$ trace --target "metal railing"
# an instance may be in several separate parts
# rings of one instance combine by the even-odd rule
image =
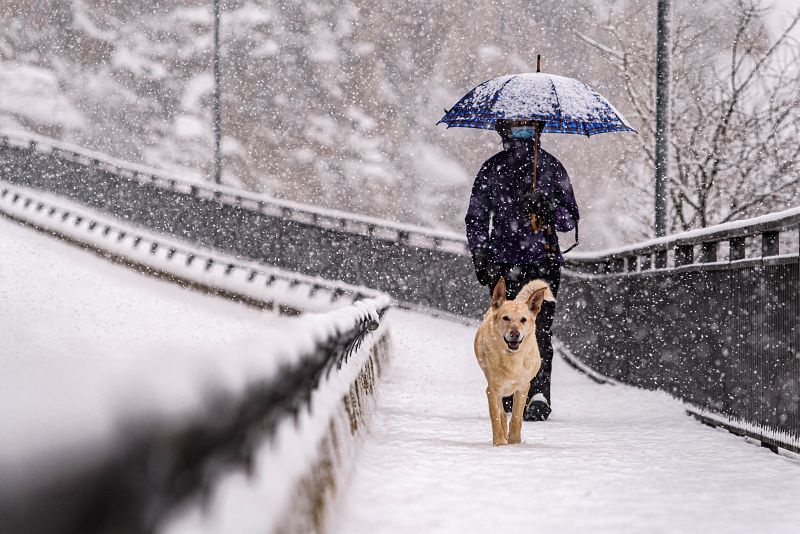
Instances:
[[[606,253],[572,256],[563,273],[557,336],[579,360],[608,377],[644,388],[664,390],[685,401],[689,410],[710,423],[723,425],[756,438],[771,447],[781,446],[797,452],[800,441],[800,261],[798,254],[800,208],[780,213],[677,235]]]
[[[140,407],[137,417],[123,416],[113,421],[114,438],[105,443],[88,442],[76,458],[74,451],[51,447],[52,451],[29,466],[3,464],[8,459],[0,456],[0,532],[50,533],[57,532],[113,533],[120,532],[152,533],[174,511],[209,494],[220,475],[233,469],[253,470],[256,450],[271,439],[279,425],[311,409],[312,395],[329,375],[336,373],[358,352],[357,372],[343,403],[362,402],[369,396],[386,354],[388,330],[379,323],[391,304],[390,298],[375,291],[328,282],[240,261],[119,223],[63,199],[53,199],[29,189],[0,182],[0,214],[108,258],[203,291],[209,291],[256,306],[294,315],[309,308],[327,313],[315,316],[307,326],[321,331],[307,332],[314,339],[313,343],[299,342],[301,353],[292,357],[274,353],[266,346],[264,357],[286,360],[276,373],[257,377],[237,395],[211,385],[206,378],[198,380],[197,389],[204,391],[193,409],[150,411]],[[347,413],[352,418],[366,416],[350,406]],[[306,497],[320,504],[325,496],[311,493]],[[6,437],[13,438],[14,428]]]
[[[28,134],[0,132],[0,179],[64,196],[128,222],[208,248],[312,276],[342,281],[352,285],[380,288],[401,302],[434,308],[461,315],[478,316],[484,311],[486,298],[483,289],[476,285],[464,237],[450,232],[442,232],[288,202],[231,188],[166,176],[156,171],[53,140]]]
[[[211,490],[219,476],[232,468],[248,470],[252,468],[256,449],[273,435],[281,422],[289,418],[296,418],[308,408],[312,395],[326,376],[337,371],[379,326],[366,307],[348,328],[339,329],[321,339],[292,365],[284,367],[276,376],[255,382],[237,397],[219,396],[213,400],[213,413],[198,413],[196,417],[172,422],[129,421],[118,430],[126,437],[108,450],[93,450],[78,462],[68,462],[57,454],[30,479],[16,480],[5,477],[0,482],[0,531],[32,534],[60,532],[91,533],[153,533],[166,517],[179,507]],[[363,366],[375,374],[375,353],[386,334],[384,330],[379,338],[371,339],[366,349],[372,353]],[[378,315],[382,316],[388,307],[385,303],[378,306]],[[349,313],[345,308],[328,313]]]
[[[222,296],[247,304],[289,315],[295,315],[305,311],[326,311],[364,298],[382,296],[376,291],[290,272],[229,256],[121,223],[116,219],[104,217],[81,205],[61,198],[53,199],[28,188],[9,184],[0,179],[0,216],[4,216],[82,247],[115,262],[134,268],[139,272],[170,280],[197,290]]]

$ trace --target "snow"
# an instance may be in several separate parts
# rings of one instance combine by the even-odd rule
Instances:
[[[191,78],[186,84],[181,99],[181,106],[183,110],[196,114],[201,114],[203,111],[202,100],[212,94],[214,86],[214,79],[212,73],[199,73]]]
[[[166,274],[262,302],[269,302],[304,311],[325,311],[350,303],[357,293],[386,300],[382,294],[369,289],[288,272],[252,261],[243,260],[223,253],[210,251],[179,240],[130,226],[110,217],[104,216],[78,203],[20,186],[12,185],[0,180],[0,212],[117,256]],[[343,298],[334,299],[333,295],[340,292]]]
[[[250,53],[252,57],[257,58],[274,57],[280,50],[280,45],[273,40],[269,39],[271,40],[267,40],[255,48]]]
[[[724,431],[709,428],[685,415],[682,405],[665,394],[621,386],[599,385],[557,359],[554,363],[553,414],[546,423],[523,423],[523,445],[492,448],[485,396],[485,381],[470,349],[475,328],[414,313],[396,311],[390,317],[396,349],[393,364],[383,382],[372,430],[367,436],[353,480],[342,500],[341,512],[330,531],[341,534],[415,532],[582,532],[753,532],[796,533],[800,515],[795,497],[800,493],[800,463],[755,446]]]
[[[186,114],[180,114],[175,117],[174,122],[174,130],[176,135],[181,138],[185,137],[187,138],[204,137],[210,135],[211,130],[206,121],[199,117]]]
[[[85,124],[85,118],[62,91],[56,75],[51,71],[31,65],[14,62],[0,62],[0,113],[11,114],[40,125],[57,126],[68,128],[82,128]]]
[[[481,110],[491,110],[494,116],[510,119],[526,119],[538,116],[558,120],[563,116],[569,120],[589,123],[596,122],[614,122],[618,120],[625,126],[630,127],[620,113],[604,98],[584,83],[574,79],[547,73],[522,73],[503,76],[487,81],[477,87],[455,107],[464,111],[475,110],[475,116],[482,116]]]
[[[688,231],[670,234],[666,236],[643,241],[634,244],[594,251],[582,252],[572,252],[567,254],[566,258],[582,261],[590,261],[612,256],[619,256],[633,253],[637,250],[662,245],[666,246],[680,241],[691,240],[699,241],[704,236],[711,236],[718,233],[739,230],[753,226],[774,224],[785,219],[795,219],[800,217],[800,206],[751,218],[738,220]]]
[[[0,470],[8,476],[21,474],[49,453],[81,448],[114,438],[114,423],[123,413],[154,411],[179,413],[199,400],[180,364],[199,362],[198,374],[208,377],[224,370],[209,357],[215,353],[235,355],[237,346],[254,355],[260,352],[259,345],[275,346],[270,338],[292,321],[227,301],[185,290],[173,284],[145,277],[0,217],[0,307],[0,427],[14,431],[0,433]],[[261,361],[271,366],[269,358]]]
[[[73,0],[72,5],[72,22],[75,27],[90,37],[102,41],[112,42],[118,38],[117,32],[110,30],[106,30],[99,28],[97,24],[92,20],[87,12],[87,6],[83,0]]]
[[[360,130],[367,131],[373,130],[377,125],[377,121],[372,117],[367,114],[360,109],[354,106],[350,106],[345,112],[345,116],[355,123]]]
[[[168,71],[162,65],[139,53],[123,46],[116,47],[111,61],[111,65],[114,69],[122,71],[128,71],[137,76],[152,80],[159,80],[164,78],[168,75]]]
[[[177,285],[145,277],[9,220],[0,217],[0,276],[5,282],[0,287],[0,427],[7,431],[0,433],[0,492],[17,492],[58,475],[56,467],[97,460],[127,439],[126,422],[138,421],[175,426],[191,420],[213,417],[214,403],[222,398],[235,400],[252,384],[275,378],[284,365],[302,365],[302,359],[320,341],[352,327],[364,317],[376,318],[377,301],[360,302],[322,314],[307,314],[292,320],[184,289]],[[288,480],[307,470],[310,451],[316,442],[297,442],[293,422],[284,423],[279,433],[282,450],[280,476]],[[329,395],[339,395],[352,376],[333,372],[328,382],[337,386],[319,397],[321,404],[303,431],[311,437],[328,428],[326,414],[335,407]],[[369,341],[350,365],[363,362]],[[272,490],[287,493],[293,487],[287,482]],[[259,456],[272,458],[266,447]]]
[[[464,254],[466,253],[466,239],[463,234],[415,225],[397,223],[389,220],[355,214],[339,210],[322,208],[318,206],[289,201],[232,187],[207,183],[186,173],[167,173],[155,168],[129,162],[72,144],[27,132],[10,129],[1,129],[0,135],[8,138],[10,145],[28,147],[31,141],[36,142],[36,151],[49,152],[55,148],[126,171],[134,171],[159,178],[152,184],[163,187],[171,181],[178,184],[177,189],[187,191],[192,184],[213,199],[213,192],[219,192],[231,198],[240,197],[248,204],[266,203],[268,208],[286,218],[286,209],[291,213],[287,218],[307,222],[312,218],[319,218],[318,224],[329,224],[338,230],[366,234],[370,226],[375,227],[374,237],[394,242],[398,232],[410,232],[412,245],[431,248],[435,239],[441,239],[441,248]],[[298,155],[305,154],[312,159],[310,151],[297,151]],[[341,225],[343,219],[347,224]]]
[[[425,172],[439,183],[454,186],[471,182],[473,178],[462,166],[458,161],[450,157],[438,147],[428,144],[421,143],[412,147],[410,154],[413,164],[421,174]]]
[[[358,447],[357,439],[352,436],[351,422],[343,406],[342,400],[365,364],[374,341],[384,335],[388,327],[385,319],[378,330],[368,336],[360,350],[350,357],[339,371],[325,378],[312,395],[309,410],[301,412],[297,421],[285,420],[271,441],[262,445],[255,455],[253,474],[246,476],[240,472],[229,472],[218,482],[207,501],[201,506],[192,506],[177,513],[159,530],[163,534],[257,534],[277,531],[286,516],[297,512],[297,503],[291,500],[295,495],[292,491],[319,455],[321,443],[332,430],[338,438],[334,445],[338,462],[334,461],[336,485],[343,484],[357,459]],[[374,399],[360,398],[359,403],[365,421],[369,421],[374,409]]]

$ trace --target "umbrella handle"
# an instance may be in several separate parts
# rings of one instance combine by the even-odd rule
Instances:
[[[534,143],[533,166],[532,191],[535,193],[537,185],[538,155],[540,142],[541,128],[541,123],[537,122],[535,125],[535,139]],[[538,232],[542,229],[542,225],[540,224],[537,215],[531,212],[530,216],[531,226],[534,233]]]

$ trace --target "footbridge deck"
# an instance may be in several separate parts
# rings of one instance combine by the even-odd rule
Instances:
[[[345,495],[333,531],[342,534],[414,532],[600,533],[649,532],[793,532],[800,519],[793,497],[800,491],[800,461],[784,458],[687,417],[681,403],[662,393],[643,391],[626,385],[600,385],[559,358],[553,363],[553,413],[547,422],[524,422],[522,445],[493,448],[484,392],[486,382],[470,350],[475,328],[410,312],[392,312],[390,319],[396,355],[383,383],[372,431],[367,436],[350,486]]]

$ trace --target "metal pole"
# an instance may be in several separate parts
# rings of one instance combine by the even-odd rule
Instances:
[[[214,36],[213,64],[214,86],[213,100],[215,153],[214,154],[214,180],[216,184],[221,184],[221,104],[220,100],[221,90],[220,51],[219,39],[220,23],[219,0],[213,0],[213,12],[214,26],[213,30]]]
[[[657,237],[664,236],[666,232],[668,171],[669,161],[670,123],[669,119],[670,113],[670,0],[658,0],[657,27],[656,76],[656,122],[655,155],[655,211],[654,230]]]

